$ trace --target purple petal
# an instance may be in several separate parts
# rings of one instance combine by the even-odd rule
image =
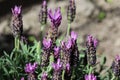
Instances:
[[[94,47],[97,47],[98,43],[97,39],[94,39]]]
[[[51,20],[53,19],[53,17],[52,10],[50,8],[48,11],[48,15]]]
[[[47,4],[46,0],[43,1],[43,6],[46,6]]]
[[[48,39],[48,41],[45,37],[43,40],[43,45],[46,49],[50,48],[51,44],[51,39]]]
[[[69,39],[66,45],[66,48],[69,49],[71,48],[72,44],[72,43],[71,39]]]
[[[115,58],[116,61],[120,61],[120,56],[118,55],[116,55]]]
[[[21,80],[25,80],[23,76],[21,79]]]
[[[41,75],[41,80],[47,80],[47,76],[48,76],[46,72],[43,72],[42,77]]]
[[[76,40],[78,36],[76,32],[72,31],[71,34],[71,39],[72,37],[75,41]]]
[[[85,80],[97,80],[96,76],[95,76],[92,74],[87,74],[89,75],[85,75]]]

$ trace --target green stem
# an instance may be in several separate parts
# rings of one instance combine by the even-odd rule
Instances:
[[[19,50],[20,45],[20,41],[18,37],[17,39],[17,50]]]
[[[89,70],[89,74],[91,74],[93,70],[94,69],[90,66]]]
[[[18,43],[20,43],[19,38],[17,35],[15,38],[15,45],[14,45],[16,50],[20,50],[19,49],[20,44]]]
[[[72,73],[71,80],[73,80],[75,77],[75,68],[72,68]]]
[[[71,24],[69,23],[68,24],[67,33],[67,37],[70,33],[70,28]]]
[[[114,80],[115,79],[115,75],[114,74],[111,80]]]
[[[62,80],[64,80],[65,70],[63,70],[62,73]]]
[[[40,31],[40,41],[42,41],[43,37],[43,32],[45,25],[42,25]]]
[[[15,41],[14,45],[15,49],[17,48],[17,37],[13,38],[15,39],[14,43]]]

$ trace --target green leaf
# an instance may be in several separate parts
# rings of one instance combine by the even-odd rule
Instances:
[[[85,56],[84,52],[83,54],[82,52],[80,55],[80,58],[84,58]]]
[[[106,2],[111,3],[114,1],[112,0],[105,0]]]
[[[104,56],[102,56],[101,61],[101,65],[104,65],[106,62],[106,57]]]
[[[101,11],[98,15],[98,19],[101,20],[103,20],[105,18],[106,14],[105,12]]]
[[[2,67],[4,71],[6,76],[7,75],[9,77],[10,77],[9,73],[5,66],[2,66]]]

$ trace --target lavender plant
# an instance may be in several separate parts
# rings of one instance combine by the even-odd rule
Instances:
[[[68,24],[67,33],[67,37],[70,33],[70,27],[71,25],[70,24],[74,21],[76,13],[76,9],[75,0],[69,0],[69,4],[67,10],[67,16]]]
[[[21,11],[22,13],[21,6],[16,6],[10,10],[12,10],[12,17],[11,26],[12,32],[15,38],[15,47],[18,51],[19,47],[19,41],[21,36],[23,32],[23,26],[22,15]]]
[[[96,53],[97,49],[98,42],[97,39],[90,35],[87,36],[86,44],[85,49],[81,49],[79,44],[78,41],[78,35],[76,32],[72,31],[70,33],[70,26],[68,27],[68,31],[66,32],[70,35],[67,35],[67,39],[63,40],[60,40],[59,46],[57,42],[59,36],[58,35],[59,26],[60,26],[62,19],[61,8],[59,7],[55,9],[54,14],[53,14],[51,9],[50,8],[47,12],[47,1],[43,0],[42,7],[40,14],[40,22],[42,25],[46,24],[47,20],[47,16],[48,16],[51,22],[49,29],[47,33],[43,38],[44,39],[39,41],[35,40],[33,43],[33,45],[29,45],[20,40],[21,35],[22,37],[23,29],[23,24],[21,11],[21,7],[19,6],[15,6],[15,8],[12,8],[12,20],[11,25],[13,34],[15,38],[15,48],[12,52],[8,54],[9,53],[4,52],[4,54],[0,59],[0,72],[2,73],[0,76],[1,80],[119,80],[120,74],[120,57],[119,55],[115,57],[112,64],[111,68],[110,68],[106,70],[106,66],[105,65],[106,61],[106,57],[102,57],[102,60],[99,64],[97,58],[98,57]],[[67,15],[69,24],[71,24],[73,21],[75,17],[76,11],[75,2],[74,0],[70,0],[69,6],[68,7],[68,11]],[[102,71],[105,71],[105,74],[101,74]],[[99,65],[99,69],[97,69],[98,67]]]

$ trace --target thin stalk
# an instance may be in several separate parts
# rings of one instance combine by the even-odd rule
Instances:
[[[17,39],[17,50],[19,50],[20,45],[20,41],[18,37]]]
[[[75,68],[72,68],[72,73],[71,80],[73,80],[75,77]]]
[[[15,42],[14,44],[16,45],[14,45],[16,50],[19,50],[20,43],[19,45],[20,41],[18,36],[16,36],[15,39],[14,43]]]
[[[40,31],[40,41],[42,41],[43,37],[43,32],[45,25],[42,25]]]
[[[111,80],[115,80],[115,76],[114,74]]]
[[[62,80],[64,80],[65,70],[63,70],[62,73]]]
[[[90,65],[89,72],[89,74],[91,74],[93,69]]]
[[[71,25],[72,24],[68,23],[67,31],[67,35],[68,37],[70,33],[70,29]]]

